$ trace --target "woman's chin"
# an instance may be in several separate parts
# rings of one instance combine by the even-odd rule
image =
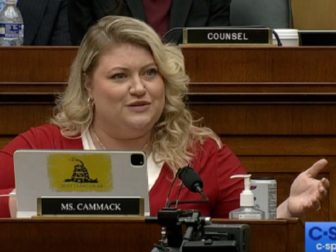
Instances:
[[[134,116],[131,120],[128,121],[128,127],[131,129],[137,130],[141,130],[148,131],[148,129],[152,129],[155,123],[151,118],[145,117],[138,117]]]

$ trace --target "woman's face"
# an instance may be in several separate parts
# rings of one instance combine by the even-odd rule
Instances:
[[[95,106],[94,125],[101,128],[112,136],[123,138],[129,138],[138,137],[145,134],[150,134],[153,127],[162,114],[165,102],[165,89],[163,79],[158,71],[158,68],[151,53],[145,48],[127,43],[114,45],[113,47],[106,49],[100,57],[96,68],[93,72],[89,79],[88,86],[89,93],[94,100]]]

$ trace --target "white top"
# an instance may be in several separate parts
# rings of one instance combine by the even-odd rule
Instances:
[[[159,176],[161,170],[163,166],[163,161],[158,164],[154,162],[152,153],[150,153],[150,154],[147,158],[147,164],[148,184],[148,190],[150,190]],[[95,150],[97,149],[93,142],[92,138],[89,132],[89,130],[85,130],[81,135],[82,143],[84,150]]]

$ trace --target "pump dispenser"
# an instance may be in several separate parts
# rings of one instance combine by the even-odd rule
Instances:
[[[258,220],[263,219],[265,218],[265,214],[262,210],[255,208],[254,199],[254,195],[252,191],[250,189],[251,181],[250,183],[251,174],[236,174],[238,175],[233,175],[229,178],[233,179],[238,178],[243,178],[244,180],[244,190],[241,192],[240,197],[240,208],[233,210],[229,213],[229,218],[232,219],[247,219]]]

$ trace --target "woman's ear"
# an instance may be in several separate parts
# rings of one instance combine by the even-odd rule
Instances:
[[[84,86],[87,92],[89,98],[92,97],[92,88],[91,81],[90,77],[86,74],[84,74]]]
[[[87,96],[90,98],[92,98],[92,88],[87,86],[85,86],[87,92]]]

